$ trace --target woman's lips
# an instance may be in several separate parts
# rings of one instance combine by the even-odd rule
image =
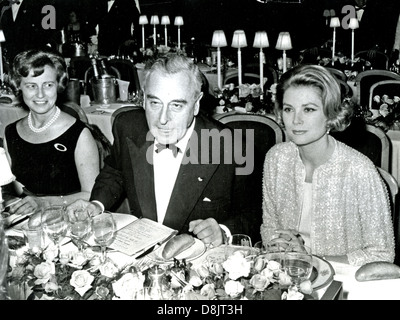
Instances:
[[[308,131],[304,130],[292,130],[292,133],[295,135],[301,135],[306,133]]]

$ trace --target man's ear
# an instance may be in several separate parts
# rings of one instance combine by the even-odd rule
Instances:
[[[203,96],[203,92],[200,92],[200,93],[196,101],[195,102],[194,114],[195,116],[199,113],[200,107],[200,100],[201,100]]]

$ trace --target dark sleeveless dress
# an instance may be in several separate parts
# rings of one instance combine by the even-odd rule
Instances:
[[[37,144],[30,143],[22,139],[19,135],[16,128],[17,121],[6,126],[5,133],[8,151],[11,157],[12,163],[12,171],[18,181],[22,183],[27,190],[39,196],[60,195],[66,195],[82,191],[75,162],[74,154],[78,139],[85,126],[81,121],[77,121],[66,131],[58,137],[48,142]]]

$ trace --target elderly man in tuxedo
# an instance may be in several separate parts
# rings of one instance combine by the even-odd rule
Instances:
[[[201,90],[201,76],[198,68],[189,58],[174,54],[170,54],[155,61],[146,74],[144,90],[144,109],[122,112],[115,118],[113,127],[114,143],[111,154],[105,161],[106,165],[97,178],[91,194],[91,202],[79,201],[71,205],[68,209],[87,207],[92,214],[99,214],[103,209],[111,210],[121,198],[128,197],[131,213],[139,217],[146,217],[164,224],[183,233],[191,232],[206,244],[221,245],[228,233],[258,233],[256,223],[260,218],[261,198],[255,190],[262,189],[253,179],[254,156],[253,141],[244,143],[241,136],[233,136],[231,131],[220,123],[207,118],[199,113],[200,103],[203,94]],[[243,155],[244,159],[239,160],[238,154]]]

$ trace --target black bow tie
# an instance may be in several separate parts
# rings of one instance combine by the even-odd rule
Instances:
[[[356,7],[356,11],[363,10],[365,9],[365,5],[364,7],[357,7],[356,5],[355,9]]]
[[[155,150],[157,154],[165,149],[170,149],[173,153],[174,157],[176,157],[178,153],[179,151],[180,153],[180,148],[178,147],[174,144],[163,144],[157,143],[156,146],[157,149]]]

